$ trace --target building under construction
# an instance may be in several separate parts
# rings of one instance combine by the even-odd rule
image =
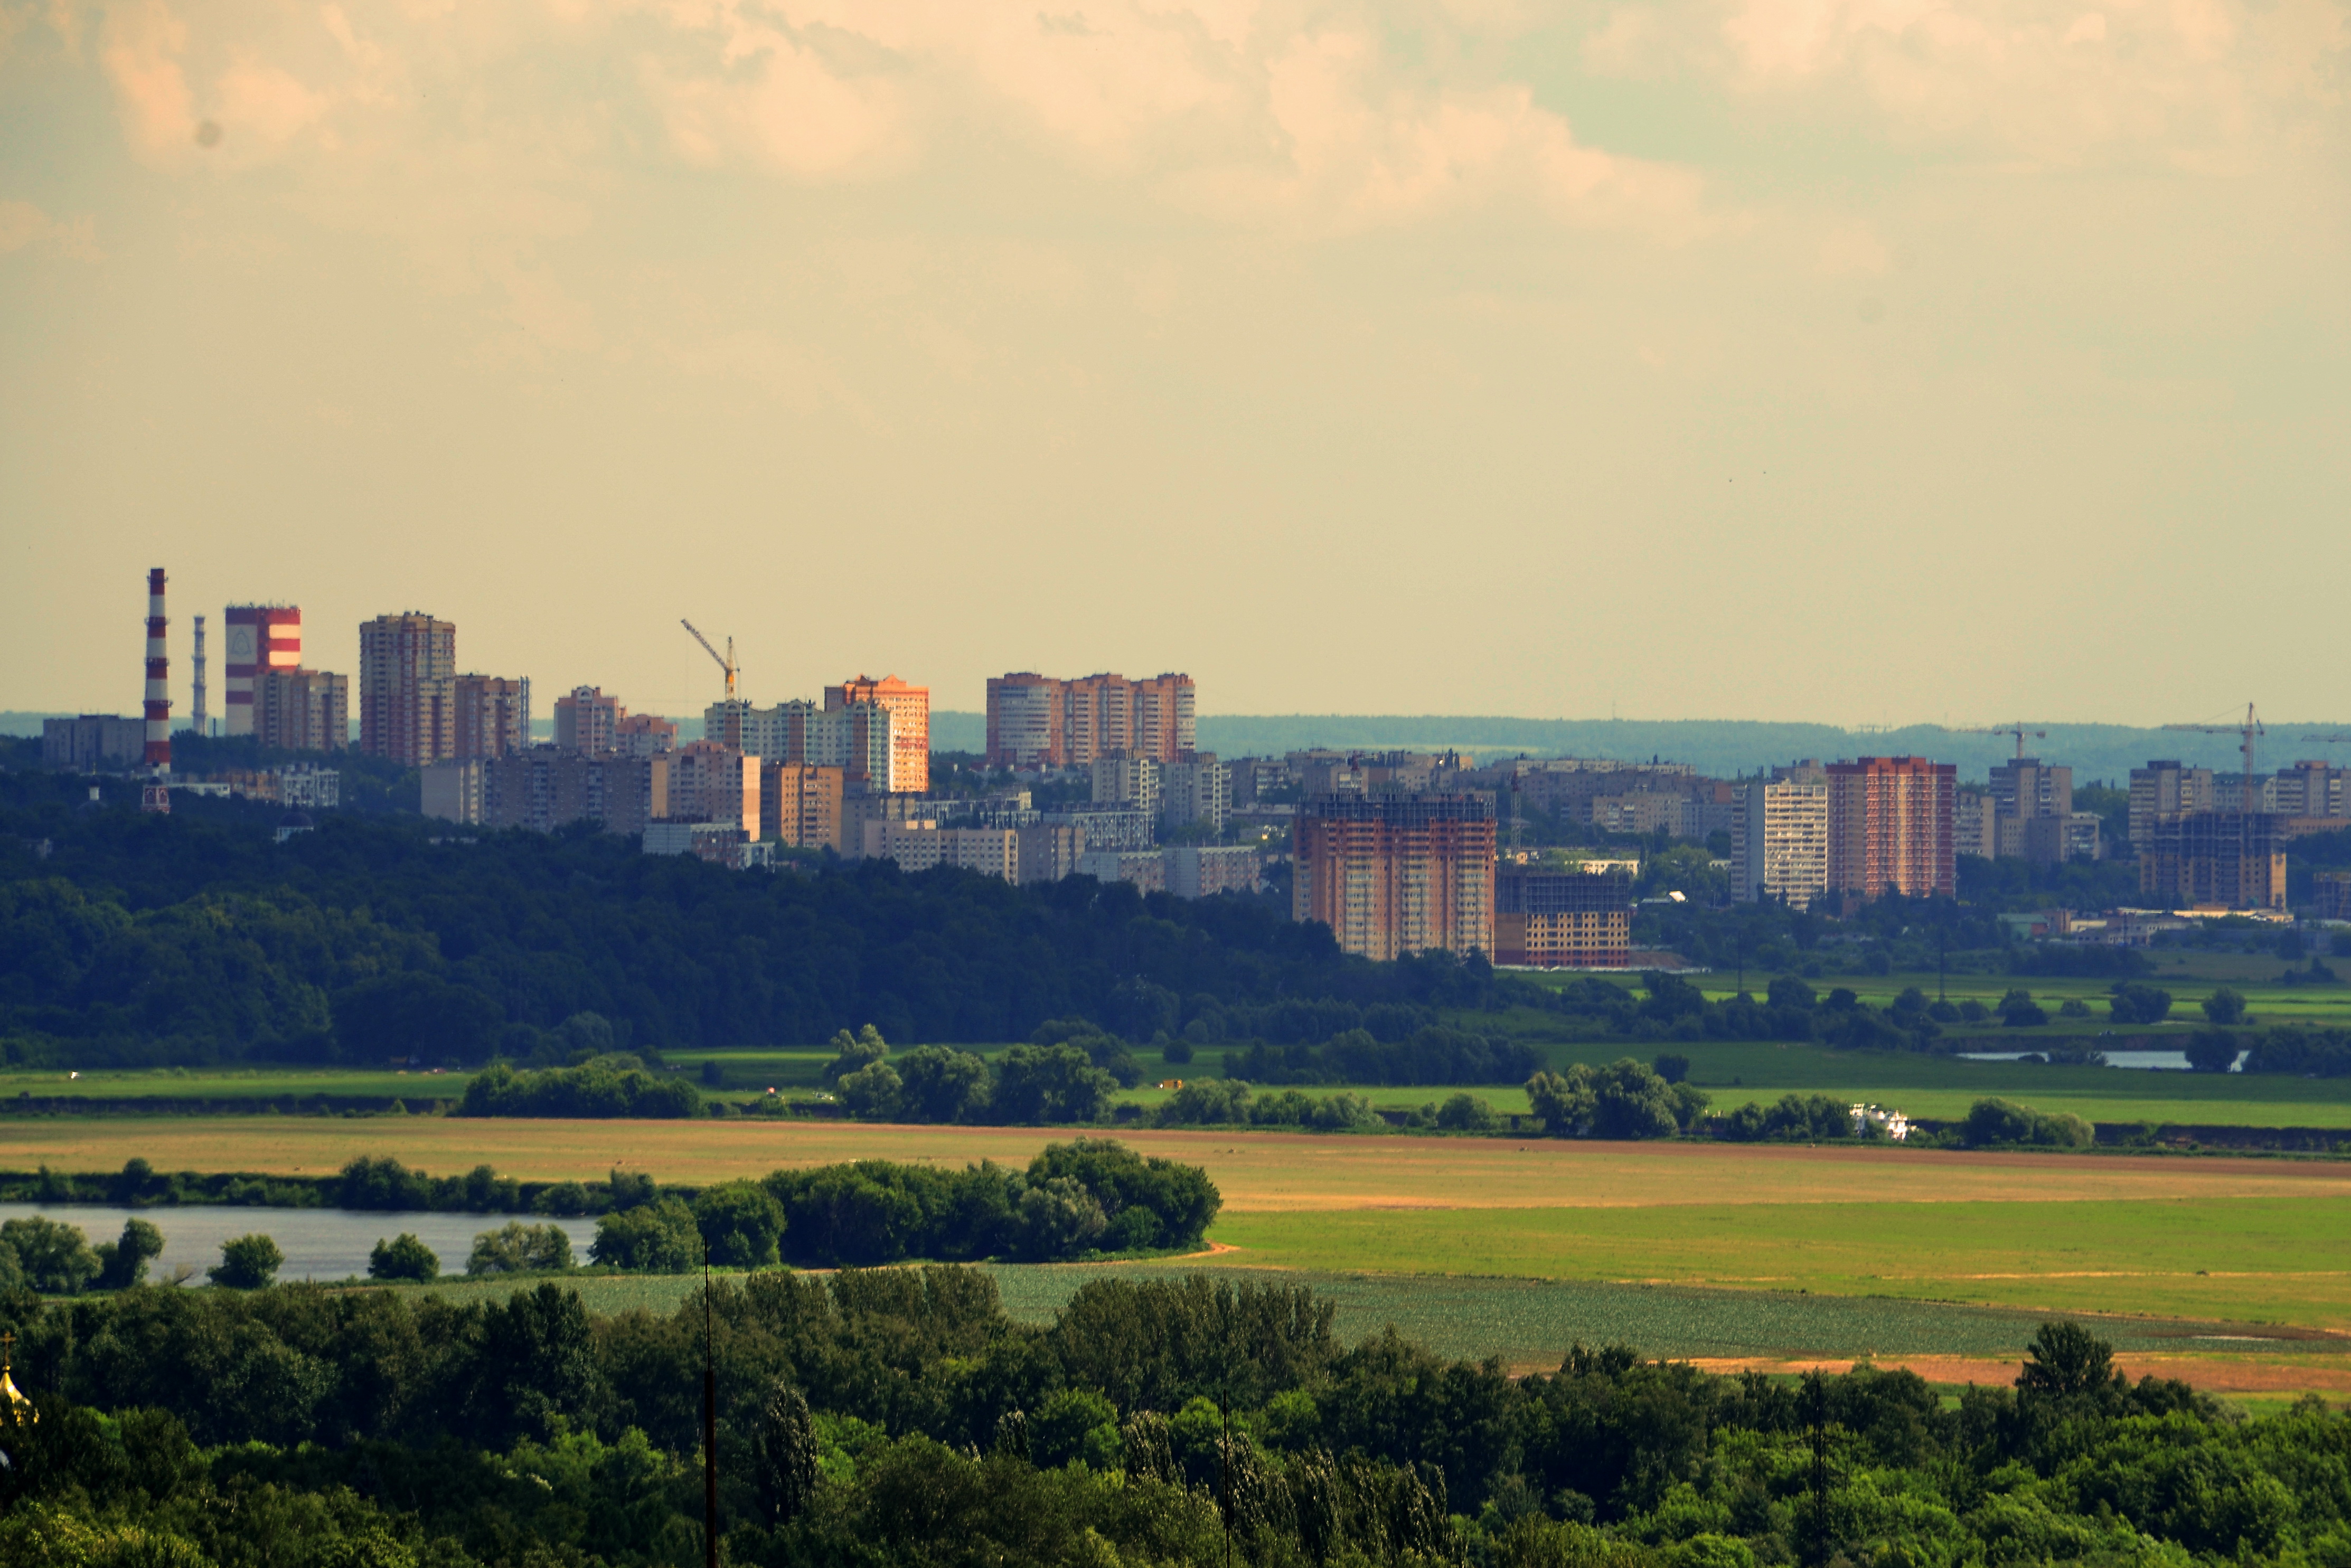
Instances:
[[[2296,821],[2264,812],[2202,811],[2158,819],[2151,828],[2151,844],[2143,849],[2139,859],[2141,893],[2173,907],[2216,906],[2230,908],[2283,909],[2286,903],[2286,855],[2282,845],[2294,835]]]
[[[1633,878],[1630,873],[1616,867],[1598,871],[1542,869],[1504,865],[1496,872],[1493,958],[1497,964],[1544,967],[1624,967],[1629,963]]]

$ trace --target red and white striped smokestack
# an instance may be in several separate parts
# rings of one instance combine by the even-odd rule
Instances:
[[[150,768],[166,774],[171,768],[169,664],[166,633],[165,595],[166,573],[159,567],[149,573],[149,610],[147,622],[146,678],[144,706],[145,740],[142,762]]]

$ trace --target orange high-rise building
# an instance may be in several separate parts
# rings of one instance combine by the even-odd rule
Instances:
[[[1829,765],[1829,890],[1871,900],[1890,891],[1912,897],[1952,896],[1956,894],[1955,851],[1956,766],[1909,757],[1860,758]]]
[[[1483,795],[1432,793],[1405,796],[1328,797],[1307,804],[1295,821],[1292,918],[1328,924],[1343,952],[1378,960],[1437,948],[1465,956],[1472,950],[1493,954],[1496,825],[1492,802]]]
[[[825,687],[824,705],[828,712],[843,710],[861,704],[875,705],[889,714],[893,772],[886,788],[891,793],[925,793],[928,786],[928,688],[912,685],[891,674],[879,680],[862,674],[837,685]]]
[[[420,768],[454,758],[456,740],[455,625],[414,612],[378,617],[360,625],[360,697],[361,717],[360,751]]]

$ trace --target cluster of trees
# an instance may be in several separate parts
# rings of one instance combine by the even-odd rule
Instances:
[[[1708,1097],[1687,1082],[1670,1081],[1652,1067],[1628,1058],[1605,1066],[1573,1063],[1562,1072],[1537,1072],[1525,1082],[1533,1114],[1551,1135],[1624,1140],[1667,1136],[1692,1130],[1705,1114]]]
[[[2243,1062],[2243,1071],[2335,1078],[2351,1072],[2351,1030],[2316,1026],[2285,1026],[2251,1037],[2250,1051]],[[2230,1062],[2216,1060],[2222,1050],[2233,1060],[2239,1047],[2238,1038],[2225,1030],[2213,1030],[2215,1050],[2209,1050],[2206,1062],[2193,1063],[2199,1066],[2216,1063],[2211,1070],[2226,1071]]]
[[[1226,1076],[1270,1085],[1356,1083],[1395,1085],[1494,1084],[1520,1082],[1542,1064],[1541,1053],[1521,1041],[1432,1024],[1393,1041],[1380,1040],[1366,1029],[1349,1030],[1319,1044],[1273,1045],[1260,1040],[1241,1051],[1226,1051],[1222,1061]]]
[[[1152,1122],[1160,1126],[1214,1125],[1249,1125],[1332,1130],[1346,1130],[1383,1125],[1382,1118],[1366,1097],[1345,1092],[1316,1098],[1292,1088],[1269,1094],[1258,1094],[1248,1082],[1236,1079],[1187,1080],[1152,1113]]]
[[[2026,1145],[2080,1148],[2092,1146],[2095,1141],[2095,1128],[2087,1120],[2070,1113],[2046,1113],[2001,1098],[1985,1098],[1973,1103],[1960,1128],[1962,1140],[1970,1146]]]
[[[924,1046],[893,1056],[879,1031],[869,1024],[855,1038],[842,1030],[834,1040],[839,1053],[824,1072],[846,1111],[858,1119],[925,1123],[1057,1124],[1093,1123],[1106,1115],[1118,1088],[1140,1082],[1143,1071],[1123,1041],[1082,1019],[1057,1019],[1040,1027],[1032,1042],[1010,1047],[991,1061],[977,1053],[949,1046]]]
[[[125,806],[86,812],[56,779],[0,774],[0,1050],[13,1061],[143,1064],[241,1059],[481,1063],[498,1054],[534,1065],[574,1065],[573,1020],[592,1014],[612,1032],[596,1050],[649,1052],[717,1044],[811,1044],[870,1020],[890,1037],[967,1043],[1023,1039],[1050,1019],[1085,1019],[1128,1040],[1325,1038],[1357,1028],[1395,1037],[1428,1023],[1437,1009],[1553,1005],[1546,988],[1441,953],[1388,965],[1345,957],[1325,930],[1238,898],[1186,901],[1083,878],[1029,888],[948,868],[908,877],[884,861],[829,867],[812,874],[729,873],[685,857],[649,857],[611,834],[507,832],[437,844],[428,824],[337,812],[287,844],[275,843],[267,813],[196,811],[147,819]]]
[[[0,1559],[30,1564],[241,1562],[453,1568],[563,1563],[653,1568],[700,1556],[701,1367],[706,1311],[714,1340],[721,1551],[738,1564],[891,1563],[1084,1568],[1131,1561],[1212,1568],[1227,1560],[1289,1565],[1729,1568],[1794,1562],[2341,1561],[2351,1550],[2351,1421],[2314,1401],[2265,1418],[2229,1417],[2182,1384],[2121,1378],[2105,1346],[2075,1323],[2044,1324],[2013,1387],[1970,1387],[1952,1408],[1916,1375],[1871,1367],[1788,1384],[1576,1346],[1554,1373],[1511,1377],[1497,1364],[1447,1360],[1389,1332],[1349,1347],[1332,1331],[1332,1307],[1302,1289],[1190,1279],[1090,1281],[1045,1325],[1009,1320],[985,1274],[943,1267],[726,1280],[668,1314],[594,1315],[552,1281],[491,1303],[288,1286],[246,1293],[142,1289],[68,1305],[0,1297],[39,1420],[2,1425]]]
[[[701,1094],[686,1080],[648,1072],[640,1058],[623,1053],[600,1056],[580,1065],[517,1071],[504,1061],[495,1061],[470,1080],[455,1114],[477,1117],[633,1118],[695,1117],[702,1109]]]

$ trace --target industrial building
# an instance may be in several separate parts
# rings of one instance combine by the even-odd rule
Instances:
[[[226,605],[223,617],[225,635],[225,734],[233,737],[259,734],[259,681],[266,674],[294,671],[301,667],[301,612],[298,605],[248,603]]]

